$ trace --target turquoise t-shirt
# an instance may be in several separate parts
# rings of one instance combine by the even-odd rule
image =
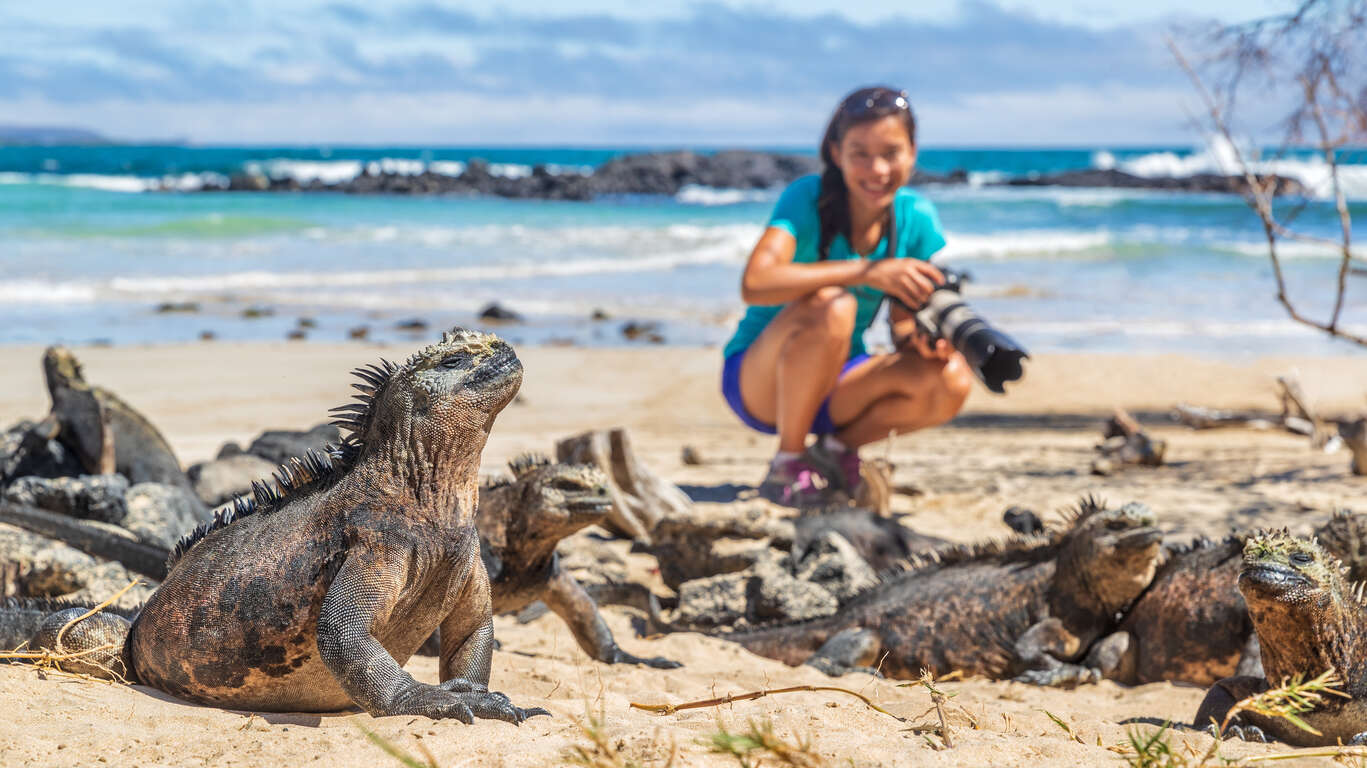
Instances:
[[[862,257],[851,250],[845,236],[837,234],[829,245],[828,260],[833,261],[866,258],[873,260],[888,258],[890,251],[895,257],[927,260],[945,245],[937,213],[931,202],[910,189],[900,188],[894,199],[897,244],[889,250],[886,232],[870,256]],[[817,263],[820,232],[817,204],[820,189],[820,175],[808,175],[795,180],[782,192],[767,226],[780,228],[792,234],[796,240],[794,263]],[[724,357],[728,358],[747,349],[785,305],[750,305],[740,321],[737,329],[724,348]],[[848,288],[856,298],[858,306],[850,348],[850,357],[864,353],[863,334],[873,320],[884,297],[883,292],[865,285],[855,285]]]

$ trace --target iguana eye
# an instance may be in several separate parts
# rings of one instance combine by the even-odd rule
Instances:
[[[1124,520],[1117,519],[1107,522],[1106,526],[1108,530],[1115,531],[1125,530],[1129,527],[1128,523]]]
[[[1289,558],[1292,563],[1299,566],[1303,566],[1311,564],[1314,560],[1310,554],[1302,552],[1293,552]]]

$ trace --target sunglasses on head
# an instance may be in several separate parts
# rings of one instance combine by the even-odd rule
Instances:
[[[857,92],[846,99],[841,108],[846,115],[857,118],[863,115],[877,111],[898,110],[910,110],[909,101],[905,91],[894,91],[887,89],[877,89],[872,91],[865,91]]]

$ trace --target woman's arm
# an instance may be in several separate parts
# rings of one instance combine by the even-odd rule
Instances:
[[[894,296],[910,306],[920,306],[936,286],[944,282],[943,274],[930,263],[913,259],[891,258],[874,261],[859,259],[797,264],[793,262],[797,243],[792,234],[779,227],[769,227],[763,234],[750,256],[742,277],[741,298],[748,304],[776,305],[789,302],[827,286],[867,285]]]

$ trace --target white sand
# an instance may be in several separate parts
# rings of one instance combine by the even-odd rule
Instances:
[[[1111,747],[1125,741],[1128,719],[1188,721],[1203,695],[1200,689],[1162,684],[1128,688],[1107,683],[1066,692],[978,680],[946,683],[966,712],[951,716],[955,748],[937,752],[912,728],[837,692],[797,693],[666,716],[631,710],[628,702],[670,703],[790,685],[842,685],[862,692],[893,712],[929,727],[926,692],[853,674],[835,682],[813,671],[755,657],[737,646],[691,634],[647,640],[634,637],[626,609],[605,610],[620,643],[636,654],[675,657],[686,666],[670,672],[589,662],[554,615],[523,625],[500,617],[492,684],[522,706],[544,706],[556,714],[521,726],[485,721],[472,726],[407,717],[374,719],[364,714],[253,716],[185,704],[148,689],[42,676],[31,668],[0,667],[0,765],[395,765],[361,731],[369,728],[419,757],[428,749],[440,766],[558,766],[568,745],[588,743],[574,722],[588,710],[604,714],[606,732],[627,758],[647,766],[664,765],[672,746],[679,753],[674,765],[736,765],[733,759],[709,753],[704,741],[721,723],[733,731],[767,718],[786,739],[811,737],[831,765],[1121,765]],[[1282,433],[1156,427],[1150,431],[1169,441],[1168,466],[1094,478],[1087,471],[1102,420],[1116,404],[1138,412],[1164,412],[1180,400],[1207,406],[1275,409],[1272,378],[1295,367],[1314,403],[1332,413],[1367,411],[1367,355],[1227,364],[1173,357],[1050,355],[1030,362],[1027,377],[1007,398],[976,391],[956,425],[897,439],[889,450],[898,482],[916,484],[924,494],[897,497],[893,507],[923,532],[963,541],[1002,535],[1001,511],[1017,503],[1045,512],[1071,504],[1083,493],[1147,502],[1174,536],[1223,532],[1231,526],[1284,525],[1306,531],[1338,506],[1367,507],[1367,479],[1349,475],[1347,454],[1312,453],[1305,438]],[[652,348],[594,350],[555,348],[519,350],[527,368],[522,401],[502,414],[484,455],[491,473],[519,451],[550,451],[557,439],[584,429],[627,426],[644,461],[675,483],[697,486],[756,483],[773,442],[740,426],[717,395],[719,360],[716,350]],[[267,428],[305,428],[326,419],[326,409],[349,399],[349,369],[382,356],[400,360],[412,349],[294,343],[78,349],[88,380],[117,392],[162,428],[186,465],[212,457],[227,439],[243,443]],[[0,426],[47,412],[37,348],[0,348]],[[1224,755],[1285,752],[1287,747],[1228,744]],[[435,660],[418,658],[408,666],[421,679],[435,680]],[[703,466],[683,466],[679,450],[690,444],[707,460]],[[1174,741],[1204,750],[1208,738],[1182,733]],[[1069,724],[1070,734],[1051,721],[1046,710]]]

